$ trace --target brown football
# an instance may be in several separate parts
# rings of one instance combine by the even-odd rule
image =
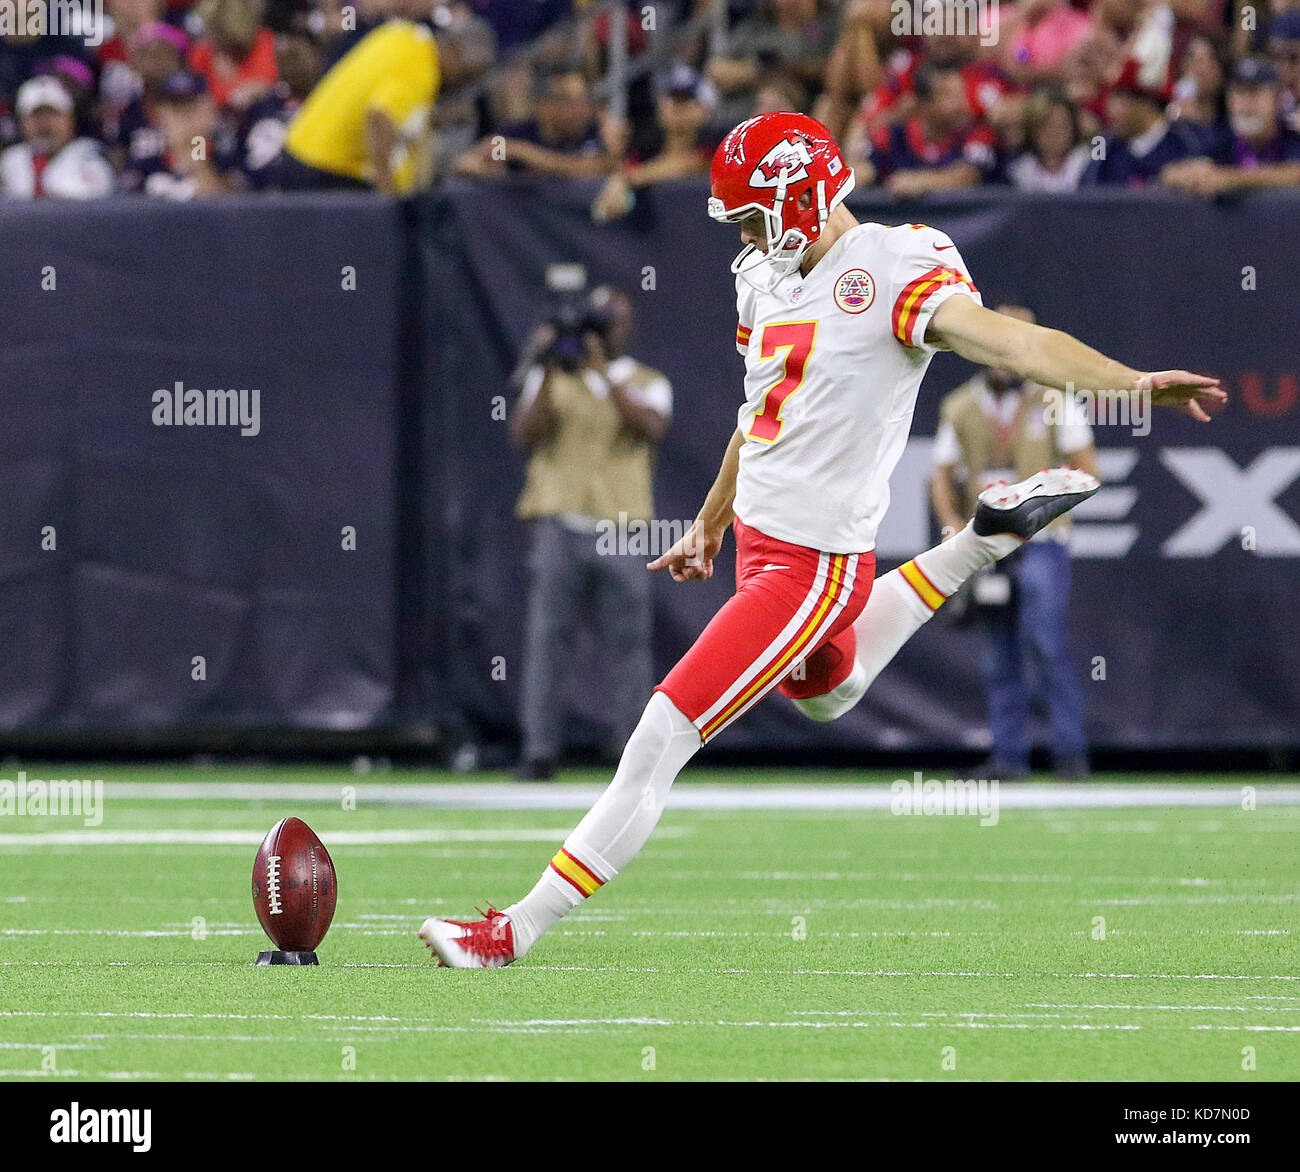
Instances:
[[[252,878],[253,901],[260,924],[278,949],[285,951],[312,951],[320,944],[330,925],[336,906],[337,890],[335,870],[327,850],[312,830],[297,817],[281,819],[267,834],[256,855]]]

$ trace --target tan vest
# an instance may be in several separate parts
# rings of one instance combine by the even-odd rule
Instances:
[[[963,492],[967,514],[973,514],[979,492],[984,488],[985,474],[991,469],[1012,468],[1017,480],[1025,479],[1044,468],[1059,466],[1065,459],[1058,447],[1055,427],[1047,422],[1046,415],[1049,389],[1034,383],[1024,383],[1019,408],[1006,434],[1004,445],[1000,446],[997,425],[985,412],[982,401],[983,377],[977,376],[952,391],[941,403],[941,419],[952,423],[967,472]],[[1068,512],[1047,527],[1062,533],[1069,527],[1070,518]]]
[[[515,512],[522,519],[569,514],[586,518],[618,520],[621,512],[630,520],[650,520],[653,515],[652,487],[655,445],[624,427],[612,397],[595,395],[579,373],[556,370],[550,373],[550,397],[558,420],[554,433],[532,450],[524,487]],[[632,376],[625,383],[631,387],[644,386],[660,376],[650,368],[636,362]]]

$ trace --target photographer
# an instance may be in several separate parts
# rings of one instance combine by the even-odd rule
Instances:
[[[653,678],[650,655],[651,597],[644,557],[605,549],[597,537],[603,529],[653,517],[652,484],[655,448],[671,419],[672,389],[663,375],[625,353],[635,325],[631,303],[624,293],[603,285],[578,305],[569,305],[534,329],[512,380],[521,392],[510,418],[510,440],[531,455],[516,515],[532,525],[531,586],[526,630],[522,702],[523,751],[516,775],[520,780],[550,780],[563,745],[560,667],[582,624],[589,624],[600,648],[601,682],[612,743],[621,744],[635,727]]]
[[[988,639],[984,670],[993,753],[983,767],[989,777],[1015,781],[1030,772],[1029,717],[1032,698],[1042,697],[1050,720],[1054,769],[1062,780],[1080,780],[1089,774],[1083,698],[1067,638],[1067,604],[1070,582],[1069,542],[1070,518],[1067,514],[1048,525],[1013,555],[971,579],[971,595]],[[1098,468],[1090,421],[1072,397],[1053,400],[1047,388],[1022,380],[1008,370],[987,368],[954,390],[941,403],[940,424],[932,452],[931,501],[940,524],[948,533],[959,531],[974,510],[978,494],[991,483],[1016,481],[1065,462],[1096,477]],[[1030,308],[1004,301],[997,312],[1028,322],[1035,321]]]

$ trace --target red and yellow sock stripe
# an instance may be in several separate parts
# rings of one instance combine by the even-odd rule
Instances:
[[[931,611],[937,610],[947,598],[929,579],[913,560],[899,566],[899,573],[918,595]]]
[[[579,860],[562,847],[551,861],[550,866],[585,898],[589,897],[603,885],[604,881]]]
[[[809,617],[771,664],[762,671],[719,712],[699,728],[701,739],[706,741],[734,719],[784,677],[794,659],[809,646],[838,596],[845,577],[845,572],[851,560],[851,555],[833,555],[831,560],[825,586]]]

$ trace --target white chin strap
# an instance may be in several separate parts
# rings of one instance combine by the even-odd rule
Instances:
[[[750,284],[761,291],[770,292],[795,271],[810,243],[802,231],[791,229],[782,235],[776,246],[763,253],[753,244],[747,245],[737,256],[730,266],[731,272],[740,276]],[[766,279],[758,279],[756,274],[766,267]]]
[[[764,254],[753,244],[745,246],[732,263],[729,270],[762,292],[771,292],[797,270],[805,253],[812,243],[801,229],[793,228],[783,231],[781,211],[786,197],[787,173],[783,170],[778,179],[774,203],[771,209],[755,204],[731,211],[713,206],[718,202],[710,199],[710,216],[725,222],[733,222],[756,210],[763,214],[768,241],[775,241]],[[845,181],[829,205],[825,198],[825,180],[818,180],[815,191],[818,214],[819,231],[824,228],[831,212],[852,190],[856,179],[850,169]],[[757,274],[766,266],[766,278],[758,279]]]

